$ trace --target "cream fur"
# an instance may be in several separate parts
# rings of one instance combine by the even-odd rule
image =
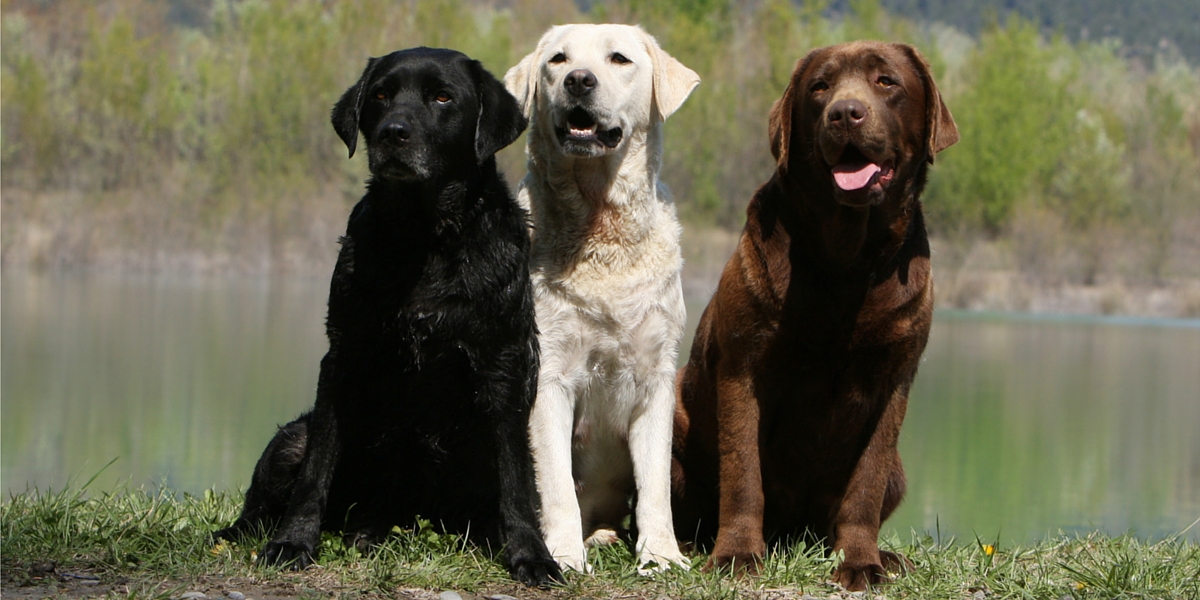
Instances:
[[[531,210],[534,227],[531,266],[542,355],[537,399],[530,420],[530,435],[542,508],[542,528],[550,551],[564,568],[587,571],[585,537],[593,544],[614,539],[611,531],[628,512],[626,496],[636,488],[637,549],[641,573],[673,564],[688,567],[675,539],[671,517],[669,479],[676,358],[686,316],[681,287],[680,226],[664,186],[658,180],[662,148],[662,122],[681,105],[699,82],[699,77],[660,49],[656,41],[639,27],[620,25],[567,25],[550,28],[533,51],[507,73],[504,81],[530,117],[527,148],[528,172],[518,191],[518,199]],[[598,82],[588,106],[602,128],[622,127],[621,143],[586,155],[567,155],[555,131],[575,101],[565,90],[563,78],[576,68],[593,72]],[[627,65],[613,61],[614,51],[632,61]],[[567,60],[550,62],[560,52]]]

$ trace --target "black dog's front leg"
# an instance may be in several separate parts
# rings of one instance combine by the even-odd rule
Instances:
[[[531,587],[546,587],[553,581],[564,581],[557,563],[548,551],[540,531],[538,513],[538,499],[528,435],[528,423],[529,411],[536,388],[537,364],[535,345],[529,376],[514,382],[504,390],[495,392],[508,397],[491,399],[496,402],[498,421],[495,428],[496,464],[499,482],[501,533],[504,545],[505,564],[513,578]]]
[[[315,561],[325,507],[340,447],[335,395],[332,382],[335,378],[335,361],[328,353],[322,361],[316,402],[308,427],[308,438],[304,456],[288,505],[279,528],[260,553],[258,562],[265,565],[285,565],[297,570],[305,568]]]
[[[246,493],[243,510],[240,516],[231,526],[213,533],[213,539],[224,539],[236,542],[263,531],[271,531],[285,513],[294,488],[306,449],[311,414],[307,413],[279,429],[264,451],[255,468],[250,486]]]

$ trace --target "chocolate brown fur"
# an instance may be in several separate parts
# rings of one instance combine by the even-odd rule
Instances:
[[[879,528],[902,500],[906,480],[896,444],[908,396],[929,333],[933,303],[930,254],[919,197],[935,154],[959,138],[923,58],[909,45],[858,42],[814,50],[798,64],[787,90],[771,111],[770,137],[778,171],[750,200],[744,233],[700,322],[688,363],[679,374],[673,472],[675,529],[681,539],[713,544],[709,567],[736,565],[755,570],[769,541],[807,533],[823,539],[845,558],[834,572],[834,581],[854,591],[879,582],[905,559],[877,548]],[[883,165],[867,186],[850,192],[840,188],[831,172],[836,163],[850,161]]]

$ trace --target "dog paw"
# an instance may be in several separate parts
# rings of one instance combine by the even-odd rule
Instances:
[[[691,567],[690,561],[682,554],[677,543],[673,538],[668,540],[649,540],[642,544],[639,551],[638,562],[639,566],[638,571],[639,575],[646,576],[672,568],[676,568],[688,571]]]
[[[220,540],[224,540],[232,542],[240,542],[245,533],[244,529],[240,527],[236,523],[229,527],[221,529],[211,533],[209,541],[215,544]]]
[[[279,541],[272,540],[266,544],[258,557],[258,563],[263,566],[279,566],[295,570],[303,570],[315,562],[315,553],[314,545],[283,540]]]
[[[590,536],[585,539],[584,544],[586,548],[594,548],[611,545],[616,543],[620,540],[618,534],[614,529],[602,528],[594,531]]]
[[[755,576],[759,571],[763,558],[763,553],[735,551],[731,552],[714,552],[705,565],[703,571],[723,570],[727,569],[735,573],[742,573]]]
[[[744,537],[723,537],[719,535],[710,558],[704,567],[704,571],[723,570],[727,569],[735,573],[743,573],[755,576],[759,571],[766,552],[766,546],[761,537],[748,536]]]
[[[902,554],[895,552],[880,550],[880,555],[882,566],[888,575],[902,575],[913,571],[915,568],[914,564]]]
[[[834,571],[832,579],[834,583],[851,592],[863,591],[870,585],[876,585],[889,580],[881,564],[852,564],[848,562],[842,562]]]
[[[529,587],[538,588],[547,588],[554,583],[564,583],[564,578],[558,563],[548,556],[544,558],[517,559],[510,564],[509,571],[513,579]]]
[[[587,551],[581,540],[571,543],[555,543],[548,541],[547,546],[550,553],[557,562],[563,572],[569,571],[575,571],[583,573],[591,573],[591,568],[587,561]]]
[[[513,532],[504,549],[505,564],[512,578],[530,587],[547,588],[551,583],[564,581],[560,567],[546,547],[540,535],[532,527],[525,530]]]
[[[387,532],[371,529],[362,529],[355,532],[343,534],[343,543],[347,548],[352,547],[362,554],[366,555],[370,553],[387,538]]]

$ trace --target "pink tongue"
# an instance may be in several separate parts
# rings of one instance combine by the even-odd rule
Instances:
[[[874,163],[866,163],[861,165],[849,164],[840,164],[833,167],[832,171],[837,185],[842,189],[848,191],[858,190],[868,185],[875,174],[881,171],[881,167]]]

